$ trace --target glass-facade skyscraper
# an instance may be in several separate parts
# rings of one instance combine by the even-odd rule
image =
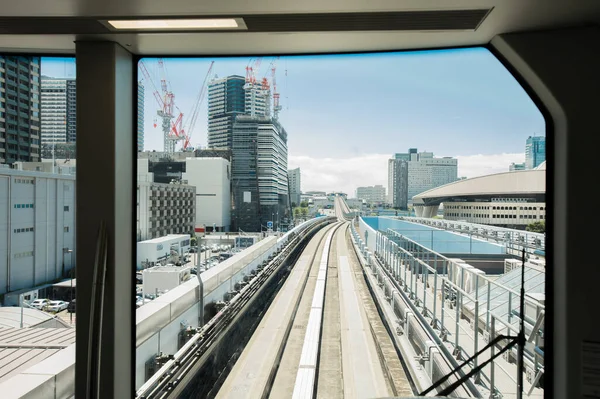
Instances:
[[[526,157],[525,165],[526,169],[534,169],[546,160],[546,152],[545,150],[546,140],[545,136],[529,136],[526,142],[526,149],[525,153]]]
[[[260,231],[266,227],[269,221],[273,222],[273,228],[276,229],[290,217],[290,205],[288,191],[287,160],[287,134],[284,128],[276,121],[267,117],[254,117],[243,115],[237,117],[234,125],[232,139],[232,186],[233,204],[232,217],[233,231],[240,229],[244,231],[255,232]]]
[[[209,82],[208,91],[208,148],[232,148],[232,140],[233,126],[236,116],[245,113],[246,93],[244,89],[245,79],[243,76],[234,75],[223,78],[214,79]]]

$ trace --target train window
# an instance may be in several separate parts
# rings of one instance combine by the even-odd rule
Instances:
[[[527,391],[543,397],[543,356],[534,348],[543,348],[544,277],[544,221],[498,212],[515,209],[523,200],[545,207],[545,119],[530,97],[500,62],[485,48],[328,55],[179,58],[140,58],[138,64],[136,139],[138,144],[136,217],[136,328],[135,388],[139,396],[235,396],[243,384],[249,397],[283,397],[302,389],[300,381],[308,381],[315,396],[338,397],[347,390],[368,397],[418,394],[436,380],[502,333],[516,335],[520,316],[526,318],[533,345],[527,352]],[[456,396],[516,396],[515,354],[509,350],[494,369],[485,368],[455,391]],[[518,256],[526,250],[527,314],[520,314]],[[418,359],[406,369],[393,347],[409,348],[402,358]],[[177,310],[164,319],[161,307],[170,303]],[[441,355],[439,364],[430,359],[429,344]],[[388,335],[384,324],[398,326],[397,334]],[[540,263],[528,262],[535,250]],[[478,213],[460,213],[455,210],[474,210]],[[189,356],[200,349],[201,357]]]
[[[65,370],[75,370],[76,314],[67,310],[69,302],[75,298],[76,243],[75,212],[63,212],[63,208],[75,210],[76,160],[76,106],[75,59],[11,54],[0,54],[0,194],[0,203],[15,206],[0,206],[0,270],[0,353],[0,391],[8,397],[16,397],[12,389],[16,387],[24,396],[26,392],[54,392],[54,378],[39,379],[37,369],[43,368],[45,374],[64,375]],[[64,394],[74,394],[74,377],[65,379]],[[63,186],[73,188],[69,191],[62,190]]]

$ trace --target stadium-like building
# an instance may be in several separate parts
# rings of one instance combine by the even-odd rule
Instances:
[[[546,206],[545,202],[546,186],[546,162],[531,170],[506,172],[457,181],[419,194],[413,197],[413,204],[416,216],[430,218],[435,216],[442,204],[444,219],[522,229],[529,224],[538,221],[544,221],[546,217]]]

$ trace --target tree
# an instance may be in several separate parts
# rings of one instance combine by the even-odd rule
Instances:
[[[197,239],[194,235],[192,238],[191,236],[190,242],[191,246],[196,246],[197,244]]]
[[[300,203],[300,207],[305,208],[309,207],[308,206],[308,202],[307,201],[303,201]]]
[[[526,230],[532,232],[541,233],[545,233],[545,222],[543,221],[536,221],[538,222],[534,222],[526,226]]]
[[[291,206],[293,207],[291,208],[296,208],[297,206],[298,205],[294,202],[292,202]]]

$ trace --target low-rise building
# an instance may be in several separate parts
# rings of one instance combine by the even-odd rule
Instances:
[[[369,203],[381,203],[385,202],[386,196],[386,188],[381,185],[374,185],[376,186],[357,187],[356,192],[356,198],[364,200]]]
[[[137,242],[137,261],[136,263],[137,269],[144,269],[150,267],[156,266],[163,263],[177,262],[178,258],[182,256],[190,250],[190,234],[172,234],[148,240]]]

